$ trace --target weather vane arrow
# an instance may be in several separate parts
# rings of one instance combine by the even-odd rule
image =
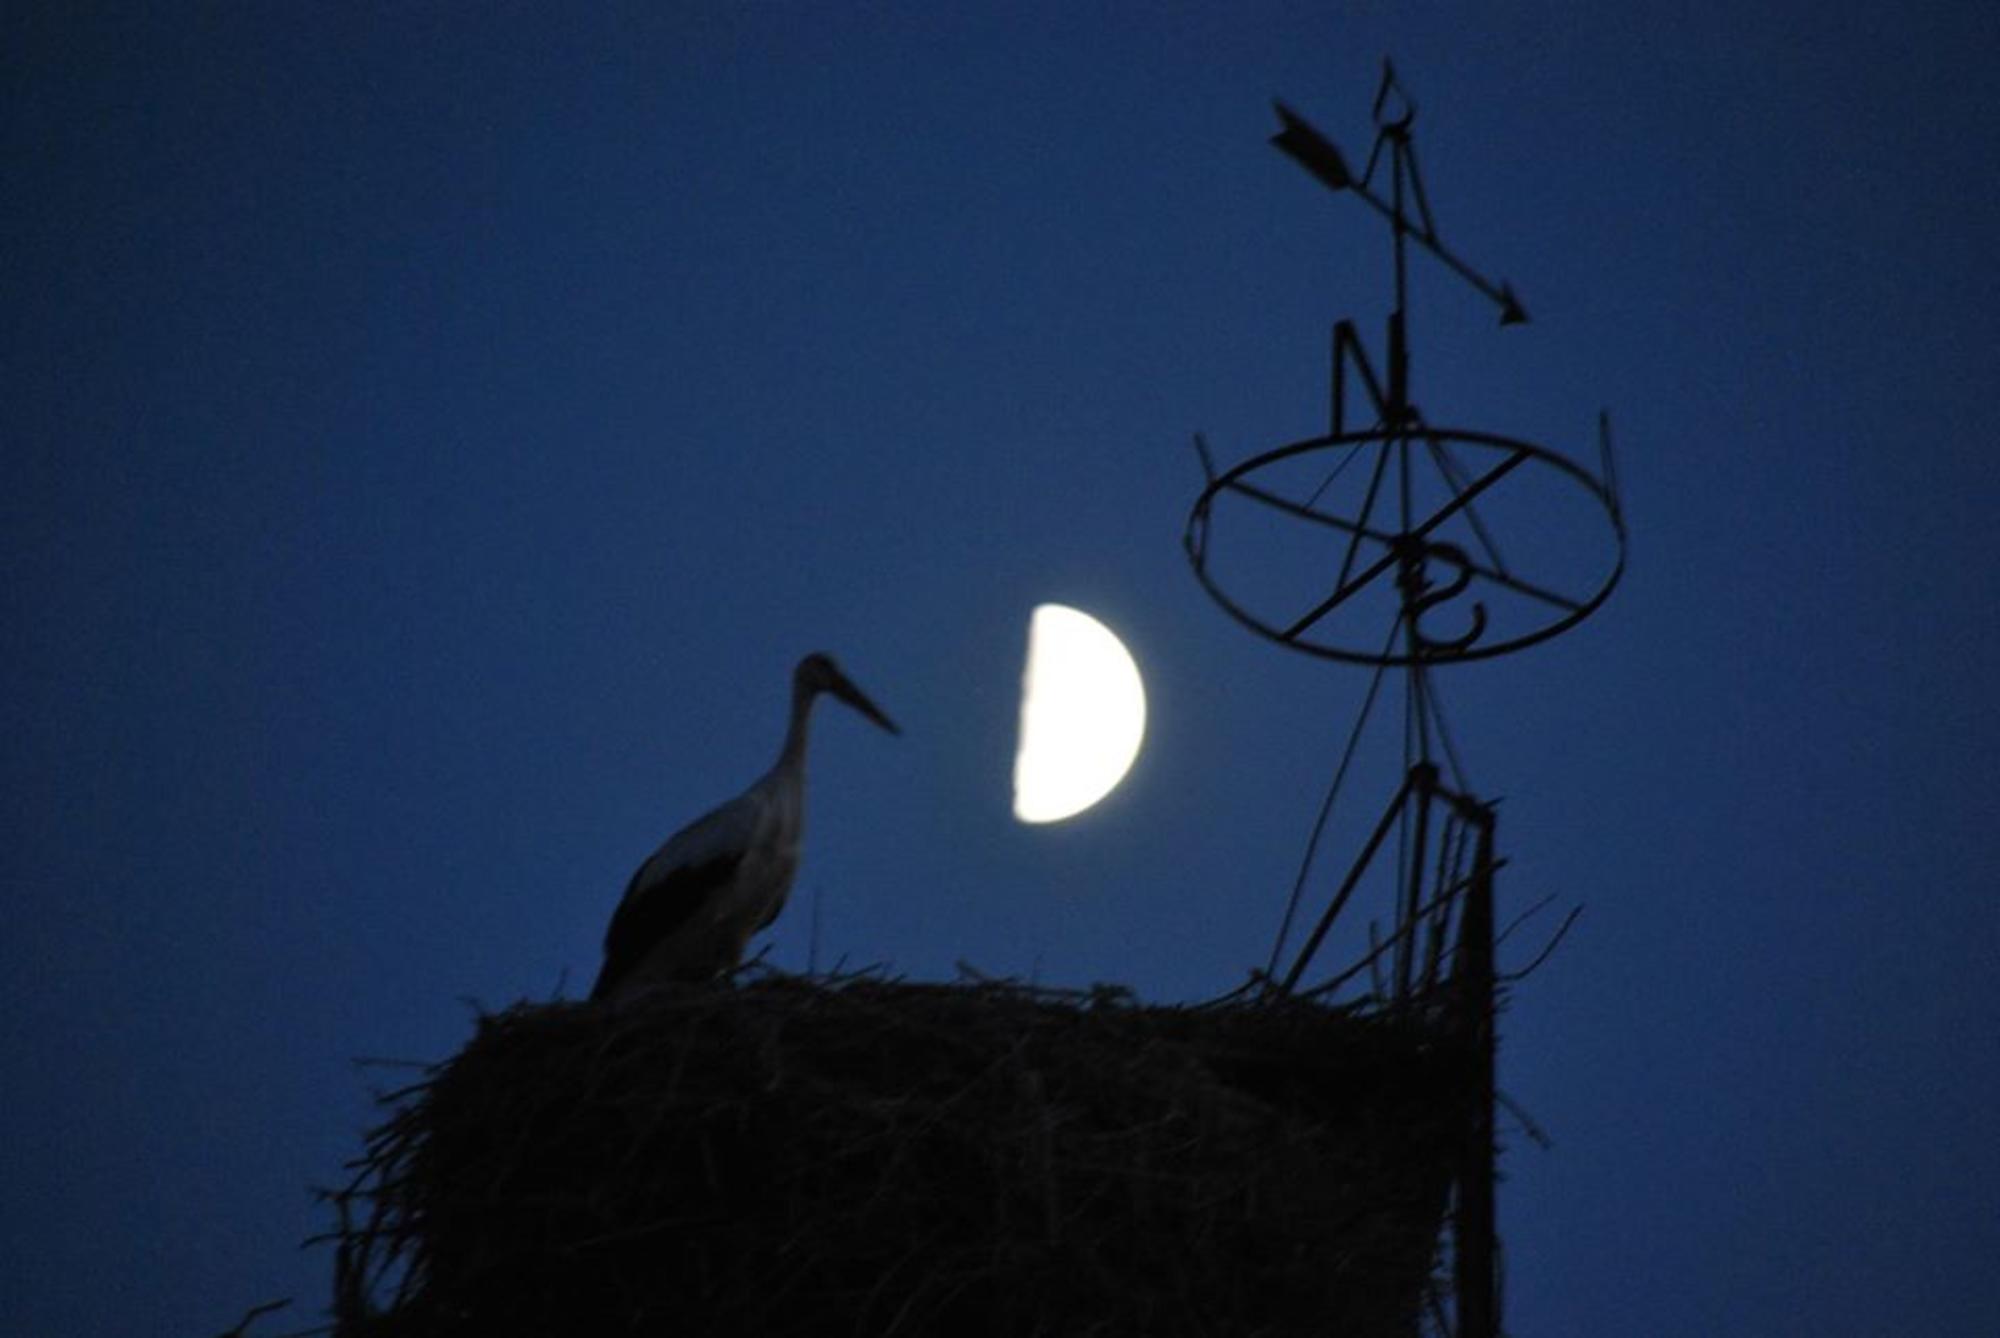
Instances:
[[[1529,316],[1509,283],[1488,280],[1443,246],[1439,239],[1415,168],[1414,149],[1407,132],[1415,110],[1409,107],[1401,117],[1382,124],[1376,154],[1383,138],[1399,141],[1410,166],[1410,185],[1422,226],[1412,223],[1400,197],[1392,204],[1368,189],[1376,156],[1371,154],[1370,171],[1357,178],[1336,145],[1282,101],[1273,101],[1282,127],[1269,141],[1332,191],[1351,191],[1390,222],[1399,247],[1404,236],[1412,239],[1499,307],[1501,325],[1524,324]],[[1394,84],[1393,70],[1386,70],[1382,96],[1378,96],[1377,107]]]

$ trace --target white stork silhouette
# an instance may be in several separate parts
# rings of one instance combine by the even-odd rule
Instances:
[[[829,692],[892,734],[898,727],[844,675],[827,654],[813,653],[802,659],[794,670],[789,725],[777,763],[747,790],[669,837],[633,876],[607,930],[604,962],[589,998],[615,1003],[661,981],[701,982],[714,979],[738,966],[748,940],[781,913],[797,868],[803,823],[805,754],[810,710],[819,692]]]

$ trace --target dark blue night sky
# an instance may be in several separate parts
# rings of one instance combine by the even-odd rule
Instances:
[[[778,748],[790,664],[824,647],[905,727],[894,741],[836,709],[817,723],[808,858],[771,960],[803,969],[817,900],[821,957],[947,978],[957,962],[1063,985],[1118,980],[1167,1001],[1218,994],[1264,961],[1312,815],[1368,675],[1285,652],[1230,623],[1193,581],[1180,548],[1200,428],[1229,461],[1322,430],[1328,325],[1351,315],[1375,338],[1386,297],[1382,230],[1265,145],[1279,95],[1357,155],[1385,53],[1416,97],[1426,186],[1448,241],[1519,288],[1535,321],[1512,330],[1435,267],[1413,269],[1418,396],[1431,419],[1525,436],[1594,463],[1596,410],[1612,406],[1633,552],[1625,585],[1578,631],[1509,660],[1440,675],[1474,782],[1502,796],[1502,919],[1551,893],[1584,916],[1505,1016],[1501,1084],[1556,1140],[1545,1153],[1509,1125],[1501,1206],[1514,1334],[1969,1334],[1990,1325],[2000,1236],[2000,940],[1991,761],[2000,750],[2000,573],[1992,399],[2000,368],[1995,10],[1984,6],[1407,4],[1185,7],[479,6],[16,7],[0,40],[0,636],[0,865],[8,927],[0,939],[0,1331],[213,1333],[262,1299],[299,1297],[279,1326],[312,1323],[331,1262],[307,1186],[333,1181],[371,1115],[356,1057],[442,1058],[468,1035],[470,1006],[586,990],[623,880],[660,837],[761,772]],[[1007,789],[1027,613],[1045,599],[1090,610],[1132,646],[1152,695],[1146,752],[1106,804],[1058,828],[1015,824]],[[1545,939],[1554,910],[1502,949],[1516,966]]]

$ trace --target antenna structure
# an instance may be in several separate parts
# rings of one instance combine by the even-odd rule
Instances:
[[[1371,108],[1376,137],[1359,175],[1333,142],[1281,101],[1273,144],[1335,195],[1357,199],[1389,228],[1393,283],[1379,372],[1353,320],[1341,319],[1332,332],[1329,431],[1218,468],[1206,439],[1194,438],[1206,481],[1189,514],[1182,542],[1197,579],[1230,617],[1285,648],[1376,671],[1314,823],[1264,977],[1268,990],[1321,999],[1367,984],[1365,998],[1386,1009],[1425,1012],[1462,1039],[1471,1069],[1465,1139],[1454,1175],[1451,1298],[1435,1298],[1433,1322],[1454,1338],[1497,1338],[1500,1296],[1493,1205],[1493,1019],[1504,978],[1494,968],[1495,807],[1470,788],[1432,677],[1439,667],[1501,656],[1550,639],[1579,624],[1607,600],[1623,573],[1627,534],[1611,461],[1608,417],[1599,415],[1600,472],[1595,475],[1553,449],[1512,435],[1430,423],[1412,398],[1410,294],[1412,261],[1436,266],[1492,306],[1502,327],[1528,323],[1527,309],[1509,283],[1490,279],[1444,244],[1422,179],[1414,135],[1416,108],[1387,62]],[[1390,669],[1404,685],[1402,778],[1288,964],[1285,953],[1339,795]],[[1335,971],[1317,965],[1329,934],[1372,871],[1391,888],[1387,929],[1371,920],[1366,953]]]

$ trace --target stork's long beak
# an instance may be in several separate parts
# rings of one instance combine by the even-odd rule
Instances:
[[[900,735],[900,728],[847,678],[837,673],[829,688],[834,695],[883,729],[892,734]]]

